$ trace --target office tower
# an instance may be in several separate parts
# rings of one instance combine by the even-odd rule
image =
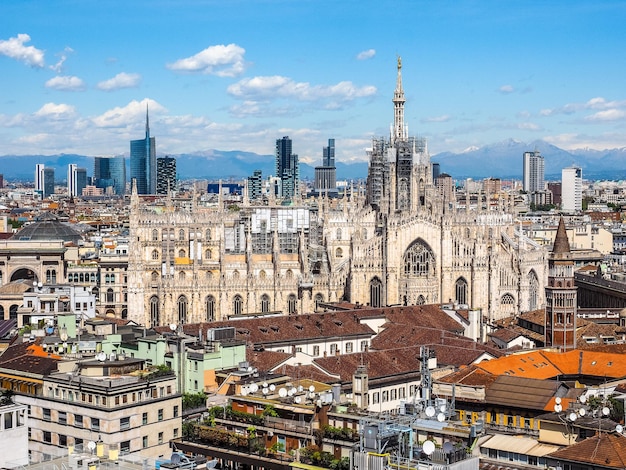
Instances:
[[[445,203],[449,206],[451,204],[456,204],[455,192],[455,188],[454,181],[450,175],[446,173],[441,173],[435,181],[435,185],[438,189],[439,193],[443,198]]]
[[[328,146],[323,147],[323,157],[322,166],[315,167],[314,195],[323,195],[331,197],[337,197],[338,191],[336,185],[335,149],[335,139],[328,139]]]
[[[36,164],[35,177],[34,188],[36,193],[39,193],[43,198],[44,190],[44,172],[45,164]]]
[[[0,174],[0,188],[3,188],[4,187],[3,174]]]
[[[113,193],[117,195],[123,195],[126,190],[126,170],[125,157],[121,156],[115,157],[95,157],[94,162],[94,185],[98,188],[105,189],[110,188]]]
[[[559,224],[552,251],[548,259],[548,283],[545,289],[546,295],[545,322],[545,347],[560,347],[563,351],[576,348],[577,289],[574,282],[574,264],[563,218],[561,218]]]
[[[168,191],[174,191],[176,188],[176,158],[166,156],[166,157],[157,158],[157,180],[156,193],[161,195],[168,194]]]
[[[544,185],[544,172],[545,164],[544,159],[538,150],[523,153],[523,190],[529,193],[531,193],[545,190]]]
[[[582,210],[582,168],[573,166],[562,169],[561,194],[561,209],[565,212],[574,212]]]
[[[253,175],[248,178],[248,196],[249,200],[256,200],[262,198],[262,170],[254,170]]]
[[[82,168],[78,168],[76,164],[69,164],[68,167],[67,186],[68,196],[74,197],[82,195],[82,190],[86,187],[87,183],[87,174],[86,169]]]
[[[562,199],[562,186],[561,182],[549,182],[547,185],[548,191],[551,195],[551,204],[557,205],[557,206],[561,205]]]
[[[276,175],[281,181],[280,192],[277,196],[286,199],[293,199],[296,195],[299,183],[299,170],[298,155],[292,153],[292,141],[287,135],[280,139],[276,139]]]
[[[432,163],[432,176],[433,180],[436,180],[439,176],[441,174],[440,165],[439,163]]]
[[[136,180],[137,194],[155,194],[157,178],[156,173],[156,145],[154,137],[150,137],[148,110],[146,108],[146,120],[145,139],[133,140],[130,143],[130,178]]]
[[[54,182],[55,175],[54,168],[43,168],[43,187],[42,198],[46,198],[53,194],[54,194],[54,186],[55,180]]]

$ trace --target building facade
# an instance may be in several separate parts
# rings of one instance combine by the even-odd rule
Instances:
[[[82,191],[87,185],[87,173],[85,168],[78,168],[76,164],[69,164],[68,167],[67,184],[67,188],[68,196],[76,197],[82,195]]]
[[[282,138],[276,140],[276,175],[280,180],[280,192],[277,196],[287,200],[292,199],[296,196],[299,185],[299,164],[298,155],[292,152],[292,141],[287,135]]]
[[[144,139],[134,140],[130,141],[130,176],[131,180],[135,180],[138,194],[156,194],[157,177],[156,146],[155,138],[150,136],[148,111],[146,109],[146,127]]]
[[[315,170],[314,195],[327,195],[330,197],[337,197],[337,192],[335,158],[335,139],[328,139],[328,146],[323,148],[323,157],[322,166],[316,167]]]
[[[573,166],[562,169],[561,196],[561,209],[565,212],[576,212],[582,210],[582,168]]]
[[[157,158],[157,180],[156,193],[162,195],[169,194],[167,192],[176,190],[176,158],[166,156],[166,157]]]
[[[228,210],[221,198],[216,206],[201,206],[195,199],[190,207],[157,208],[140,202],[136,192],[131,197],[128,281],[128,318],[147,325],[202,321],[258,312],[306,313],[314,311],[320,302],[347,301],[375,306],[455,302],[480,310],[492,320],[543,306],[547,251],[519,232],[513,219],[513,198],[499,197],[497,204],[460,207],[442,197],[434,183],[432,167],[425,140],[409,136],[404,124],[404,95],[399,62],[394,97],[394,124],[389,138],[374,138],[370,158],[367,188],[350,188],[342,200],[314,199],[308,204],[285,206],[271,197],[267,206],[255,206],[245,198],[239,211]],[[291,142],[281,138],[279,145]]]
[[[126,166],[125,157],[121,156],[115,157],[95,157],[94,162],[94,183],[96,187],[106,190],[110,187],[110,192],[117,195],[123,195],[126,191]]]

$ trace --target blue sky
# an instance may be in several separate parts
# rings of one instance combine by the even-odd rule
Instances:
[[[626,147],[626,1],[542,1],[298,0],[123,0],[56,0],[0,1],[0,155],[76,153],[95,156],[128,154],[129,140],[143,138],[146,104],[150,107],[151,134],[157,138],[157,155],[211,150],[242,150],[272,155],[276,139],[289,134],[302,161],[318,164],[328,138],[336,138],[337,159],[345,162],[365,160],[372,136],[387,136],[393,117],[392,99],[396,77],[396,56],[402,56],[404,89],[406,96],[405,118],[410,134],[428,137],[430,152],[458,151],[511,138],[526,142],[542,139],[566,149],[589,147],[598,149]]]

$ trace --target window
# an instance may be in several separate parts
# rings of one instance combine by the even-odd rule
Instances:
[[[335,257],[338,258],[343,258],[343,251],[340,247],[336,249],[335,253]]]
[[[178,234],[179,241],[184,241],[185,239],[185,231],[182,229],[179,230],[179,236]]]
[[[386,390],[382,392],[382,401],[383,403],[389,401],[389,391]]]
[[[159,312],[159,301],[158,297],[154,296],[150,298],[150,315],[151,325],[154,326],[158,326],[160,321]]]
[[[269,312],[270,299],[268,295],[267,294],[263,294],[261,298],[261,311],[262,313],[266,313]]]
[[[360,347],[360,351],[363,352],[367,351],[368,349],[368,341],[366,340],[362,341],[361,340]]]
[[[318,345],[314,345],[316,346],[313,346],[313,356],[315,357],[319,356],[320,352],[320,349]]]
[[[377,276],[370,281],[370,306],[377,308],[382,306],[382,283],[381,281]]]
[[[178,255],[179,258],[184,258],[186,257],[186,253],[185,250],[181,250],[183,249],[179,250]]]
[[[374,404],[378,404],[380,401],[380,397],[379,392],[374,392],[372,398],[372,403]]]
[[[297,313],[297,299],[295,295],[296,294],[290,294],[288,298],[288,312],[289,314],[293,314]]]
[[[58,423],[64,425],[68,424],[67,423],[67,413],[65,412],[59,412],[58,415]]]
[[[235,315],[241,315],[243,312],[243,299],[240,295],[236,295],[234,298],[233,303],[233,310]]]
[[[333,355],[337,354],[338,350],[338,346],[337,343],[332,343],[330,346],[330,354]]]
[[[157,282],[159,277],[159,275],[157,271],[153,271],[151,274],[151,281],[153,282]]]
[[[120,443],[120,452],[123,453],[129,453],[130,451],[130,441],[124,441]]]
[[[120,430],[126,430],[130,428],[130,417],[124,417],[120,419]]]
[[[151,256],[152,260],[158,260],[159,258],[159,254],[158,250],[153,250]]]
[[[159,409],[158,412],[158,418],[157,416],[158,421],[163,421],[163,409]]]
[[[178,438],[179,434],[179,430],[178,428],[174,428],[173,433],[173,438]]]
[[[100,420],[97,418],[93,418],[92,416],[91,421],[91,429],[94,431],[99,431],[100,429]]]
[[[353,343],[351,342],[347,342],[345,345],[346,353],[352,353],[353,351]]]
[[[44,431],[43,434],[43,441],[47,443],[51,443],[52,441],[51,432],[47,431]]]
[[[205,305],[206,311],[206,320],[207,322],[211,322],[215,320],[215,299],[212,295],[208,295],[206,299]]]
[[[178,417],[179,415],[179,407],[177,404],[175,407],[174,405],[173,412],[173,417]]]
[[[412,277],[421,277],[423,276],[430,277],[434,276],[435,270],[435,259],[432,251],[428,245],[423,241],[419,240],[412,245],[407,251],[404,256],[404,275]]]
[[[65,435],[59,434],[59,445],[63,447],[67,447],[67,436]]]
[[[211,239],[211,230],[209,229],[207,229],[205,233],[205,237],[206,241],[210,241]]]
[[[187,298],[183,295],[178,298],[178,321],[180,325],[187,323],[187,313],[188,305]]]
[[[158,241],[158,230],[154,229],[152,232],[152,241]]]
[[[158,435],[158,444],[162,444],[163,442],[164,434],[163,432],[159,432]]]
[[[142,425],[144,425],[148,424],[148,413],[146,412],[145,411],[142,415]]]
[[[46,421],[51,421],[51,410],[48,408],[43,408],[43,420]]]
[[[468,286],[467,281],[463,278],[458,278],[455,284],[455,288],[456,300],[459,304],[467,304],[467,292]]]
[[[142,439],[142,446],[144,449],[148,447],[148,436],[143,436]]]
[[[7,412],[5,413],[4,414],[4,429],[6,430],[12,428],[13,428],[13,412]]]

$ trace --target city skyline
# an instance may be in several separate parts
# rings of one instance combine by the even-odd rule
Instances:
[[[328,137],[338,141],[337,162],[365,161],[372,137],[388,136],[394,115],[389,111],[395,77],[391,65],[401,55],[407,87],[405,123],[411,133],[427,138],[431,153],[456,152],[510,138],[528,141],[541,139],[565,149],[589,147],[598,149],[626,147],[626,99],[622,85],[626,65],[617,59],[626,34],[621,25],[626,17],[626,6],[617,2],[531,2],[502,4],[492,1],[447,4],[403,1],[381,10],[374,2],[216,2],[212,1],[146,2],[54,3],[28,1],[0,4],[2,88],[9,91],[0,114],[0,155],[77,153],[91,155],[128,155],[128,142],[142,135],[145,107],[150,106],[152,133],[159,141],[159,155],[219,149],[271,154],[276,138],[289,134],[302,163],[317,165]],[[398,27],[398,17],[407,18],[412,28]]]

